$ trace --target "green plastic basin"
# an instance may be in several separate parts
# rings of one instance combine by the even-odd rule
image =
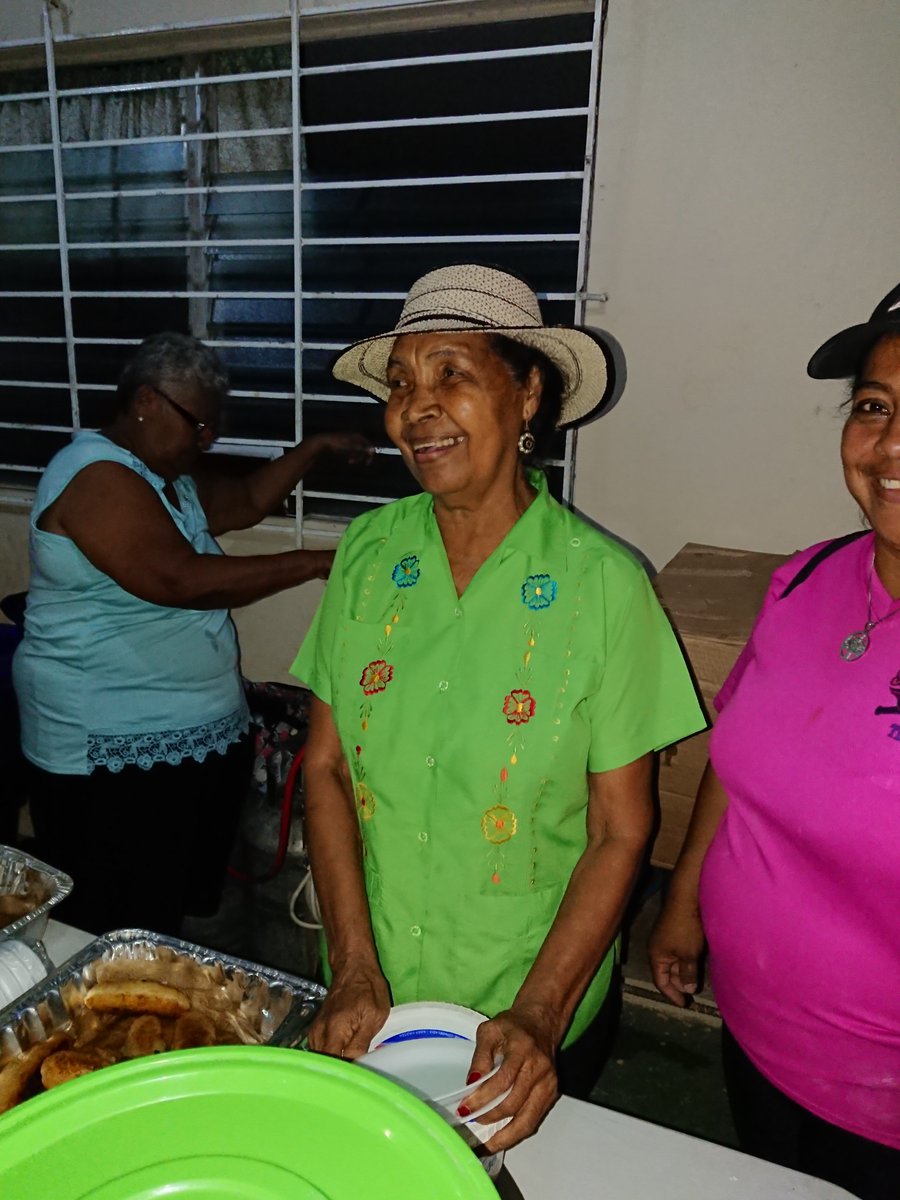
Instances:
[[[391,1081],[353,1065],[311,1053],[275,1047],[228,1046],[173,1052],[108,1067],[44,1093],[0,1117],[0,1195],[5,1200],[378,1200],[496,1200],[496,1192],[481,1165],[456,1131],[426,1105]]]

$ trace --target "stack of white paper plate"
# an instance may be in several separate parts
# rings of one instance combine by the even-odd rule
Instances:
[[[370,1042],[370,1051],[384,1044],[391,1044],[429,1038],[463,1039],[474,1042],[478,1026],[487,1019],[483,1014],[462,1006],[441,1002],[413,1002],[393,1007],[385,1023]]]

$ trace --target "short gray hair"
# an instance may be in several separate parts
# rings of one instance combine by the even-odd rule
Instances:
[[[116,395],[116,406],[119,411],[127,410],[139,388],[144,385],[164,387],[175,382],[193,385],[210,394],[220,402],[226,397],[229,384],[227,368],[217,352],[194,337],[176,332],[163,332],[145,339],[125,367],[119,379]]]

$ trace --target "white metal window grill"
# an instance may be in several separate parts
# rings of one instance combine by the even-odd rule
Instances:
[[[219,450],[239,456],[271,455],[316,429],[355,428],[367,431],[379,447],[375,465],[366,472],[331,466],[297,490],[296,518],[301,541],[305,514],[343,518],[416,489],[384,437],[379,404],[334,382],[329,371],[336,352],[350,342],[392,325],[409,284],[426,270],[451,262],[484,261],[517,271],[536,287],[549,322],[583,320],[601,28],[601,3],[591,12],[396,34],[305,42],[300,10],[293,0],[291,44],[57,72],[51,23],[44,17],[45,74],[0,97],[0,422],[5,446],[0,467],[6,482],[32,481],[74,430],[102,425],[116,378],[132,347],[151,332],[185,328],[220,349],[233,377]],[[574,434],[560,435],[548,467],[553,491],[572,499]]]

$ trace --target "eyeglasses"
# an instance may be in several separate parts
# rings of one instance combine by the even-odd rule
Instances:
[[[201,443],[210,444],[216,439],[216,431],[210,424],[198,420],[196,416],[176,401],[164,391],[155,385],[151,385],[153,391],[167,401],[170,405],[192,428]]]

